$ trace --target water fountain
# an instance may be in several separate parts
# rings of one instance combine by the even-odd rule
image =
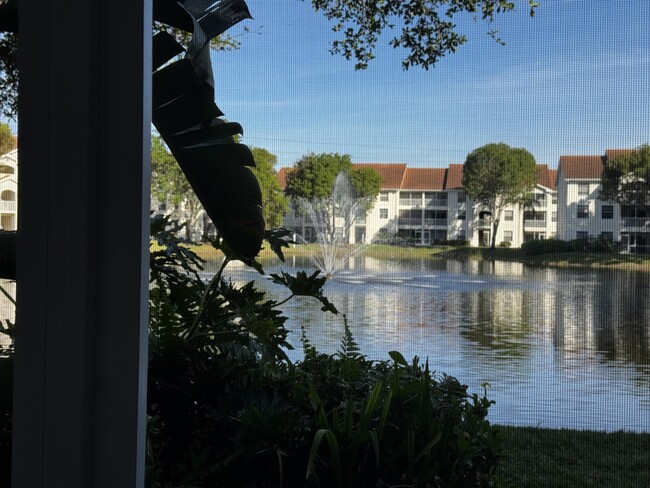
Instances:
[[[337,174],[331,195],[325,198],[317,198],[309,200],[302,198],[298,198],[298,204],[315,234],[315,246],[307,246],[307,256],[311,263],[329,278],[333,277],[336,271],[344,267],[346,263],[365,249],[367,245],[363,243],[350,243],[350,232],[358,214],[366,211],[368,202],[366,198],[356,198],[350,180],[345,172]],[[302,243],[311,244],[301,236],[297,236]]]

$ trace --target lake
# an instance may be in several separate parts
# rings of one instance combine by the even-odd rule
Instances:
[[[489,383],[488,397],[496,401],[489,414],[491,422],[512,425],[614,431],[620,430],[650,432],[650,273],[602,270],[531,268],[519,263],[478,261],[392,261],[358,257],[351,266],[326,283],[325,294],[346,317],[363,354],[373,359],[388,359],[388,351],[398,350],[408,359],[416,355],[429,361],[431,369],[457,377],[473,392],[482,392],[482,384]],[[281,307],[289,318],[290,342],[297,347],[289,356],[296,360],[301,358],[300,325],[304,326],[310,341],[321,352],[335,353],[342,337],[343,321],[341,317],[321,312],[317,300],[300,297]],[[245,267],[236,265],[229,270],[234,281],[255,281],[274,298],[281,299],[289,295],[286,290]],[[285,271],[311,270],[309,264],[296,258],[282,266]],[[266,273],[280,271],[277,264],[266,264]]]

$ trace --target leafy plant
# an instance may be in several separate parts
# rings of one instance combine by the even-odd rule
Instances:
[[[469,395],[466,387],[453,378],[433,373],[416,358],[409,364],[398,352],[391,352],[391,361],[369,361],[361,352],[344,315],[344,335],[337,353],[331,356],[318,353],[303,333],[304,359],[294,364],[287,359],[286,319],[277,308],[286,301],[268,300],[251,282],[238,287],[224,278],[225,265],[236,258],[218,238],[213,245],[225,253],[223,263],[210,283],[203,283],[198,272],[202,262],[171,232],[160,232],[156,237],[162,249],[152,254],[147,486],[152,487],[204,486],[297,487],[488,486],[501,449],[497,431],[485,420],[490,403],[486,396]],[[323,310],[337,310],[322,294],[323,278],[316,274],[280,272],[272,280],[289,288],[289,296],[306,295],[320,300]],[[267,234],[271,240],[288,237],[278,232]],[[280,241],[270,246],[282,250]]]

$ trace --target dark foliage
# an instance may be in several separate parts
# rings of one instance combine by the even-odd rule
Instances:
[[[332,356],[320,354],[304,339],[305,359],[293,365],[286,357],[286,319],[277,308],[281,304],[267,299],[250,283],[237,287],[222,278],[223,267],[208,285],[199,281],[194,271],[195,259],[170,233],[164,236],[165,249],[152,258],[151,322],[149,386],[148,487],[206,486],[291,487],[488,486],[501,449],[498,433],[485,419],[491,402],[484,396],[468,395],[467,388],[452,377],[434,374],[416,359],[408,363],[395,351],[390,362],[368,361],[361,353],[346,323],[339,352]],[[284,273],[273,276],[274,282],[285,285],[291,295],[308,295],[320,300],[324,310],[335,310],[322,294],[323,278],[301,272],[295,277]],[[186,258],[193,263],[179,265]]]
[[[567,241],[555,239],[539,240],[533,240],[523,243],[521,248],[524,254],[531,256],[536,255],[555,253],[576,252],[607,253],[615,253],[619,252],[619,245],[611,240],[601,236],[598,237],[584,238]]]

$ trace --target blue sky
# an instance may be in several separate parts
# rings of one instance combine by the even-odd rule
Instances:
[[[214,54],[216,101],[229,120],[241,122],[245,131],[243,143],[268,149],[278,156],[279,166],[290,166],[307,152],[336,152],[351,155],[353,162],[402,162],[414,167],[442,167],[452,163],[462,163],[469,152],[485,143],[500,142],[528,149],[539,162],[556,166],[561,154],[602,154],[607,148],[631,148],[650,141],[650,6],[649,0],[543,0],[535,18],[529,18],[526,0],[518,0],[518,11],[498,17],[495,25],[506,45],[500,46],[486,34],[488,25],[467,18],[460,21],[460,29],[469,36],[469,42],[428,71],[415,68],[403,72],[400,62],[404,54],[381,43],[368,70],[355,72],[353,62],[329,54],[329,43],[335,38],[326,19],[313,11],[308,0],[247,0],[254,19],[245,24],[260,33],[241,36],[241,50]],[[242,31],[240,25],[231,32],[236,35]]]

